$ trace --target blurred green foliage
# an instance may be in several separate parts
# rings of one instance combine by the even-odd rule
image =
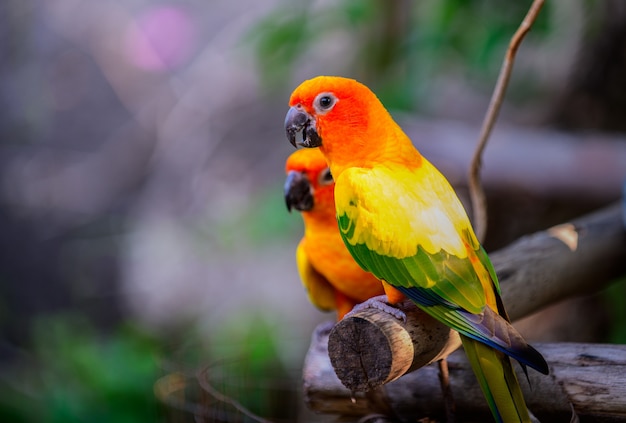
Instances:
[[[311,60],[324,60],[324,50],[336,55],[333,44],[349,39],[350,49],[347,56],[342,56],[342,61],[346,61],[345,68],[334,67],[331,72],[341,72],[361,80],[374,89],[385,105],[393,109],[413,109],[426,107],[429,96],[435,95],[430,88],[433,80],[447,74],[469,79],[489,93],[493,86],[508,44],[528,9],[530,2],[509,3],[505,7],[497,0],[426,0],[418,2],[407,0],[392,1],[380,0],[344,0],[319,4],[302,0],[297,2],[284,1],[264,19],[250,30],[248,41],[252,43],[258,64],[268,86],[284,83],[299,64],[305,62],[310,66],[316,66]],[[531,38],[546,36],[552,29],[549,18],[551,5],[547,3],[533,26]],[[329,73],[323,68],[319,68],[317,74]]]
[[[267,316],[242,313],[240,319],[233,319],[210,335],[190,327],[174,335],[165,333],[162,339],[149,335],[131,325],[123,325],[108,333],[102,333],[80,315],[68,313],[41,318],[34,324],[32,349],[18,360],[9,371],[3,371],[3,379],[0,383],[0,421],[21,423],[34,422],[66,423],[85,422],[194,421],[194,414],[216,418],[229,416],[227,421],[247,421],[244,414],[206,392],[198,380],[210,383],[219,393],[235,400],[256,414],[291,421],[296,417],[300,375],[290,370],[279,350],[278,336],[282,331],[267,323]],[[179,374],[187,375],[185,392],[170,392],[171,398],[158,398],[154,392],[154,384],[162,378]]]
[[[223,327],[215,333],[215,339],[223,341],[211,343],[210,356],[224,358],[205,368],[198,378],[208,382],[221,393],[235,399],[252,412],[259,416],[286,421],[293,421],[297,414],[298,398],[301,376],[297,366],[284,360],[284,355],[279,351],[278,336],[285,333],[280,328],[269,323],[264,315],[245,316],[245,321],[241,321],[238,333],[233,332],[233,326]]]
[[[296,421],[298,412],[300,381],[300,356],[296,365],[282,350],[290,348],[284,341],[285,329],[270,322],[268,311],[245,311],[233,315],[226,324],[215,326],[209,337],[198,328],[186,330],[169,342],[170,347],[163,356],[163,367],[166,373],[157,383],[156,393],[168,407],[168,421],[193,421],[194,415],[209,421],[247,422],[252,420],[248,413],[276,421]]]
[[[23,422],[119,422],[158,421],[159,413],[151,386],[159,373],[155,360],[160,348],[156,340],[129,326],[124,326],[107,336],[97,333],[91,324],[79,315],[67,313],[38,319],[33,328],[33,346],[27,358],[19,361],[3,384],[0,397],[0,421]]]

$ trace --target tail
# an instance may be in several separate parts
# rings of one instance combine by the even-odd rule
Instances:
[[[494,418],[498,423],[531,422],[521,389],[512,367],[511,361],[507,355],[471,338],[461,335],[461,338],[465,352],[482,389]]]

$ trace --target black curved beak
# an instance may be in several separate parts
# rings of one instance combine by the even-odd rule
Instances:
[[[322,140],[317,132],[315,119],[305,111],[304,111],[300,105],[291,107],[287,113],[285,120],[285,127],[287,138],[293,146],[297,148],[297,144],[307,148],[312,148],[322,146]],[[296,137],[299,132],[302,132],[302,141],[297,142]]]
[[[292,207],[299,211],[308,211],[312,209],[314,204],[314,199],[309,180],[305,174],[297,171],[290,171],[287,176],[284,187],[284,193],[286,204],[288,211],[291,211]]]

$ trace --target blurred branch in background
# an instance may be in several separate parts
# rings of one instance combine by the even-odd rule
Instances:
[[[497,119],[508,85],[511,75],[516,54],[524,38],[531,28],[544,4],[544,0],[534,0],[519,27],[512,37],[506,52],[482,126],[477,146],[472,158],[469,175],[470,196],[472,204],[474,225],[478,241],[483,243],[487,232],[487,204],[484,192],[480,180],[480,173],[482,165],[482,156],[488,140]]]

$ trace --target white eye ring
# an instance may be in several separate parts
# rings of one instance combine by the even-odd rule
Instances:
[[[318,181],[320,185],[329,185],[333,183],[334,181],[332,177],[332,175],[330,171],[330,168],[326,168],[326,169],[322,171],[318,177],[319,181]]]
[[[324,114],[331,110],[338,101],[334,94],[328,92],[324,92],[317,95],[315,99],[314,104],[315,109],[318,114]]]

